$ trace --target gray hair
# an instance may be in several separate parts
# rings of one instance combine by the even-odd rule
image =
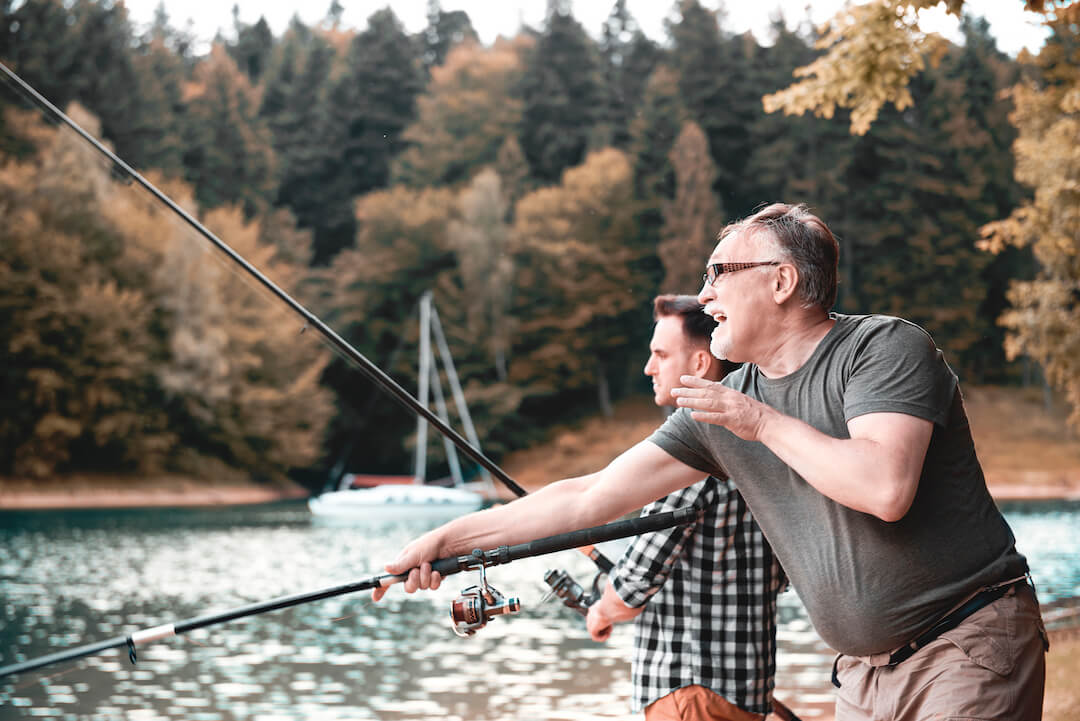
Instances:
[[[763,208],[753,215],[725,226],[718,236],[718,241],[736,233],[748,232],[754,235],[767,231],[766,237],[798,271],[799,281],[797,292],[805,308],[817,306],[828,312],[836,302],[837,291],[839,246],[836,238],[824,222],[809,211],[805,204],[774,203]]]

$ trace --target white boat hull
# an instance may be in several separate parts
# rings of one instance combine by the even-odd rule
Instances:
[[[482,495],[465,489],[425,485],[404,485],[395,484],[367,488],[328,492],[308,500],[309,509],[316,517],[338,519],[363,520],[376,522],[402,520],[433,520],[451,518],[481,509],[485,499]]]

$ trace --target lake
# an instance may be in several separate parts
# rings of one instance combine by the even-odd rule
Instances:
[[[449,629],[448,606],[461,589],[476,583],[476,574],[450,576],[439,591],[408,596],[397,587],[378,605],[361,592],[223,624],[142,646],[135,667],[122,649],[0,680],[0,719],[100,719],[212,721],[328,721],[340,719],[638,719],[628,711],[631,628],[622,625],[607,644],[590,641],[581,618],[555,600],[541,604],[546,570],[564,567],[582,583],[592,578],[592,564],[578,553],[565,552],[488,569],[489,582],[505,594],[520,597],[523,609],[517,616],[495,619],[471,638],[459,639]],[[303,502],[244,507],[0,513],[0,666],[147,628],[276,597],[337,585],[382,573],[381,564],[428,525],[324,525],[313,520]],[[1080,598],[1080,502],[1002,503],[1048,610]],[[795,593],[781,596],[777,695],[808,720],[831,708],[831,654],[817,638]]]

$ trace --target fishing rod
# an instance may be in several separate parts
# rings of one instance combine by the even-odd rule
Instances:
[[[696,520],[699,512],[691,506],[666,513],[629,519],[543,538],[515,545],[505,545],[486,551],[477,548],[469,554],[438,559],[432,563],[432,569],[445,576],[467,571],[479,571],[480,583],[465,589],[451,604],[450,615],[453,631],[460,636],[471,636],[495,616],[515,614],[521,610],[520,599],[504,597],[487,582],[485,569],[526,558],[548,554],[686,524]],[[402,574],[384,574],[340,585],[254,603],[223,611],[134,631],[127,635],[77,647],[0,668],[0,678],[35,670],[45,666],[97,654],[107,650],[126,647],[132,664],[137,662],[136,646],[242,618],[365,590],[388,587],[408,578],[407,572]]]
[[[114,176],[127,176],[175,213],[200,235],[241,268],[253,279],[304,319],[306,328],[312,327],[340,354],[349,360],[369,378],[384,389],[407,408],[418,414],[445,436],[466,455],[498,479],[519,498],[528,495],[526,491],[495,463],[458,433],[331,328],[316,315],[288,294],[259,270],[92,135],[76,123],[4,64],[0,62],[0,71],[26,95],[55,118],[73,130],[111,163]],[[614,565],[599,549],[588,547],[580,550],[594,562],[603,573],[609,573]]]

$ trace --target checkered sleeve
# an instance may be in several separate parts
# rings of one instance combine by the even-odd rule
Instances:
[[[715,486],[706,479],[698,483],[669,495],[644,507],[641,516],[646,516],[692,506],[698,510],[697,519],[692,523],[637,536],[616,564],[609,576],[614,589],[622,600],[629,606],[635,608],[642,606],[661,588],[667,579],[675,562],[682,553],[688,538],[700,527],[705,508],[716,501]]]

